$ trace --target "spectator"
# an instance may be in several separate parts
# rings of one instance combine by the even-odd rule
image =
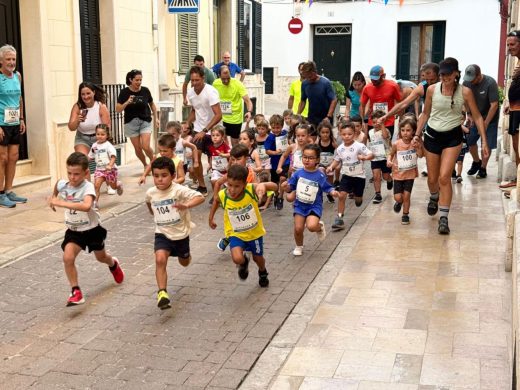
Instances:
[[[235,76],[238,72],[240,75],[240,80],[242,83],[245,77],[245,73],[244,70],[239,67],[236,63],[231,62],[231,55],[229,51],[227,51],[223,53],[222,58],[223,61],[214,65],[212,68],[213,72],[218,76],[216,77],[220,77],[220,70],[223,65],[229,66],[228,67],[232,78],[235,78]]]

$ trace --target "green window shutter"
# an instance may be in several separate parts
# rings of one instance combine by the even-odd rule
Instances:
[[[262,74],[262,4],[255,1],[253,4],[253,61],[253,72],[257,74]]]
[[[198,15],[194,14],[178,14],[179,55],[179,72],[184,73],[188,72],[192,65],[194,56],[198,53]]]
[[[102,72],[101,51],[100,34],[99,11],[99,0],[79,0],[81,41],[82,63],[83,80],[98,84],[102,84]]]
[[[445,38],[445,32],[446,24],[444,20],[440,22],[434,22],[433,25],[432,53],[432,62],[438,63],[444,58]]]
[[[245,40],[247,39],[245,35],[244,20],[245,16],[244,7],[244,0],[237,0],[237,35],[238,33],[237,40],[237,62],[238,66],[244,69],[246,64],[245,57],[244,48]]]
[[[399,23],[398,28],[398,50],[396,72],[396,79],[400,79],[409,80],[410,57],[411,47],[411,32],[412,24],[408,23]]]

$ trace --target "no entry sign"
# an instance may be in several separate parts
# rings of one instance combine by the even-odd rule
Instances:
[[[303,28],[303,22],[298,18],[293,18],[289,21],[288,26],[288,28],[291,33],[293,34],[297,34],[301,32]]]

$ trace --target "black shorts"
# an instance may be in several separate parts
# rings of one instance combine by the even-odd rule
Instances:
[[[348,175],[342,175],[339,187],[339,191],[341,192],[354,193],[354,196],[359,198],[363,196],[366,180],[365,178],[346,176]]]
[[[461,126],[459,126],[451,130],[444,132],[438,132],[427,125],[424,135],[424,146],[427,151],[434,154],[440,155],[444,149],[458,146],[462,144],[463,138],[463,132]]]
[[[509,116],[509,128],[508,133],[511,135],[515,135],[519,133],[520,119],[520,111],[510,111]]]
[[[10,126],[0,125],[3,131],[4,135],[3,139],[0,141],[0,145],[2,146],[15,145],[20,145],[21,137],[20,129],[20,125],[14,125]]]
[[[238,139],[241,131],[242,129],[242,124],[232,124],[224,122],[223,123],[223,127],[224,125],[226,135],[229,136],[234,139]]]
[[[196,142],[193,142],[197,147],[198,150],[202,151],[202,153],[207,154],[209,157],[209,146],[213,144],[212,143],[211,137],[209,134],[205,134],[204,138]]]
[[[165,250],[169,252],[169,257],[190,258],[190,253],[189,236],[179,240],[171,240],[164,235],[159,233],[155,233],[154,248],[154,252],[160,250]]]
[[[64,250],[67,244],[71,242],[81,247],[82,250],[86,250],[88,246],[88,252],[104,250],[105,246],[105,240],[107,236],[107,230],[100,225],[99,225],[91,229],[84,231],[75,231],[67,229],[65,233],[64,239],[61,245],[62,250]]]
[[[395,180],[394,178],[394,185],[393,190],[394,194],[402,194],[403,192],[407,192],[411,193],[414,183],[414,179],[402,180]]]
[[[289,166],[289,164],[282,167],[282,171],[279,175],[276,171],[276,168],[272,168],[270,171],[271,175],[271,182],[278,184],[280,183],[280,178],[283,177],[288,178],[288,172],[290,164]]]
[[[391,173],[392,169],[393,168],[390,168],[386,165],[387,161],[385,160],[382,160],[378,161],[371,161],[371,168],[372,170],[379,169],[383,172],[381,173]]]

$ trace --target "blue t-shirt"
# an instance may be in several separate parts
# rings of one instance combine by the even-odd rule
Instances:
[[[292,191],[296,191],[296,199],[294,202],[294,213],[307,217],[312,211],[319,217],[321,217],[323,209],[323,192],[329,193],[335,189],[328,183],[326,175],[322,171],[318,170],[311,172],[307,171],[304,169],[299,169],[287,180]]]
[[[317,126],[325,117],[326,119],[329,110],[331,101],[335,99],[336,95],[329,80],[325,76],[320,76],[318,80],[312,83],[306,79],[302,83],[302,89],[301,100],[309,100],[308,121]]]
[[[351,106],[349,114],[350,118],[356,115],[359,115],[360,97],[359,93],[355,90],[348,90],[347,98],[351,101]]]
[[[264,143],[265,150],[277,151],[276,142],[276,138],[280,138],[284,137],[287,138],[288,134],[287,130],[282,130],[280,134],[276,136],[272,133],[270,133]],[[277,167],[280,159],[281,155],[271,155],[271,164],[272,168],[276,170]],[[284,163],[284,167],[289,165],[290,164],[290,160],[291,159],[287,158]]]
[[[230,73],[231,77],[235,78],[236,73],[241,73],[242,69],[236,64],[232,62],[230,62],[228,66]],[[213,72],[218,76],[216,77],[220,77],[220,69],[223,64],[225,63],[221,62],[216,64],[212,67]]]

